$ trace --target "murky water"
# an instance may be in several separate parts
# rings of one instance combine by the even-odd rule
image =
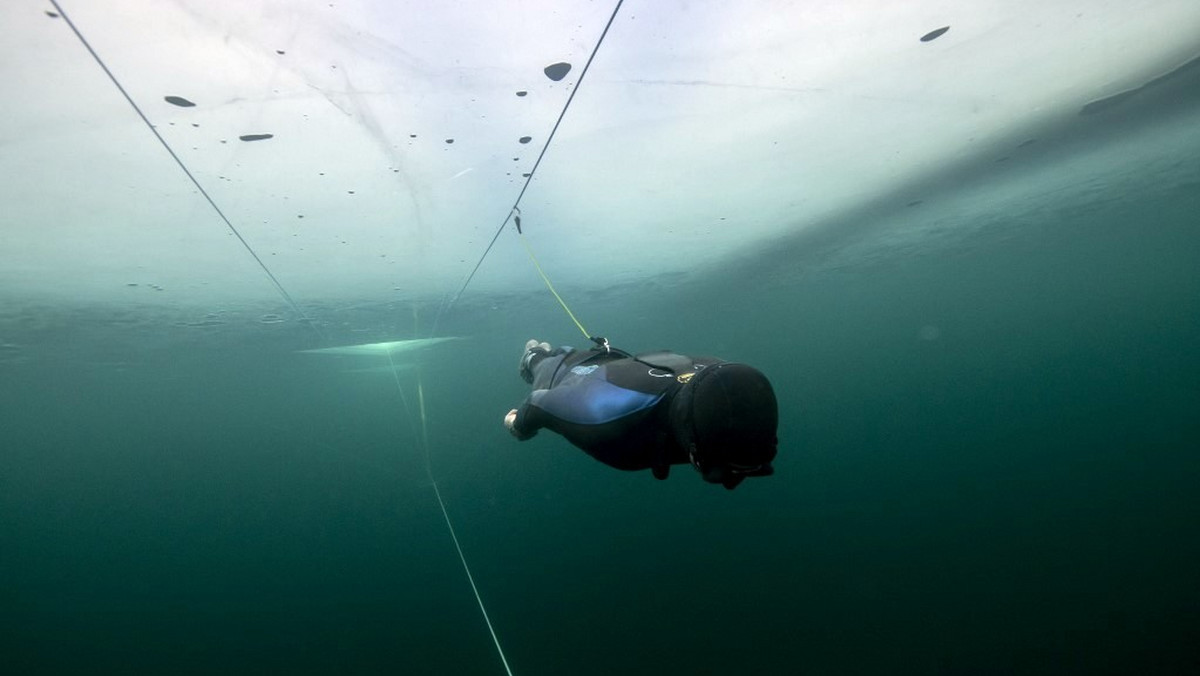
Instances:
[[[548,433],[521,445],[502,431],[500,417],[524,396],[515,363],[526,338],[579,344],[574,328],[547,294],[482,299],[467,297],[443,319],[440,333],[467,338],[423,350],[395,375],[370,358],[301,354],[316,338],[278,307],[218,308],[175,316],[109,308],[45,308],[6,318],[0,356],[0,656],[14,673],[82,672],[163,673],[503,673],[439,511],[420,444],[417,383],[425,390],[431,466],[501,643],[516,674],[793,673],[1181,673],[1197,667],[1193,642],[1200,625],[1200,497],[1200,227],[1200,163],[1191,160],[1147,183],[1133,178],[1106,184],[1103,198],[1076,190],[1029,211],[1017,203],[988,206],[962,237],[872,256],[791,256],[801,245],[677,285],[671,278],[571,298],[589,329],[634,352],[665,347],[751,362],[773,378],[782,407],[777,474],[726,493],[678,467],[667,482],[605,468]],[[427,330],[436,306],[413,307],[381,305],[313,311],[326,340],[347,343],[411,337]]]

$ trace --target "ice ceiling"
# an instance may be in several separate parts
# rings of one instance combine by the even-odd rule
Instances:
[[[521,203],[525,232],[555,280],[579,286],[602,286],[668,272],[721,264],[873,200],[920,201],[904,188],[977,160],[982,167],[1033,148],[1029,130],[1062,128],[1157,81],[1200,54],[1200,4],[1196,0],[1098,3],[1088,0],[709,2],[625,1]],[[64,2],[61,9],[274,276],[299,303],[443,297],[458,290],[507,216],[616,4],[586,1],[448,2],[237,0]],[[5,92],[0,105],[0,302],[209,305],[280,300],[275,288],[50,3],[0,3],[0,78]],[[537,290],[539,283],[512,231],[503,233],[467,293]]]

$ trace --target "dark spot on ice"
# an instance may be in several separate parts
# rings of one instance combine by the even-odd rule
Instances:
[[[263,134],[255,134],[243,135],[239,136],[239,140],[246,142],[265,140],[273,138],[273,134],[265,133]]]
[[[530,177],[531,174],[529,173],[523,173],[522,176],[527,178]]]
[[[275,50],[278,55],[284,55],[285,53],[285,51],[281,50]]]
[[[199,126],[199,124],[197,123],[192,123],[192,126],[196,128],[200,127]]]
[[[519,157],[515,157],[514,156],[513,161],[519,161]]]
[[[454,139],[453,138],[449,138],[445,140],[446,145],[447,144],[452,144],[454,143]]]
[[[353,190],[348,190],[348,194],[352,194],[351,195],[355,194],[355,191]]]
[[[138,283],[127,283],[126,286],[129,287],[137,287],[138,285]]]
[[[45,9],[45,13],[48,17],[53,18],[59,18],[59,15],[56,13]]]
[[[914,207],[919,205],[923,203],[923,200],[915,200],[910,202],[905,206],[910,207]]]
[[[525,144],[529,143],[531,141],[531,137],[529,136],[524,136],[519,139],[519,143]]]
[[[415,134],[409,134],[410,138],[417,138],[417,135]]]
[[[920,42],[929,42],[943,35],[949,30],[950,26],[945,26],[929,32],[920,38]]]
[[[1021,143],[1016,147],[1023,148],[1035,143],[1038,139],[1027,139]]]
[[[517,91],[516,94],[519,97],[523,97],[527,95],[527,91],[523,90],[519,91]]]
[[[304,217],[304,215],[299,213],[297,217],[300,219],[303,219]]]
[[[571,65],[569,63],[559,62],[546,67],[544,71],[547,77],[553,81],[560,81],[566,76],[571,69]]]
[[[173,96],[165,96],[164,99],[167,102],[180,107],[194,107],[196,104],[182,97],[171,95]]]

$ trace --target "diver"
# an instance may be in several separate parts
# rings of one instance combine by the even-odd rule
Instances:
[[[748,477],[770,476],[774,471],[771,463],[776,457],[778,410],[774,391],[764,374],[749,366],[708,357],[694,358],[666,351],[632,355],[610,347],[605,339],[593,338],[598,346],[583,351],[564,346],[555,348],[536,339],[528,341],[520,361],[519,375],[534,388],[524,403],[504,416],[504,424],[519,441],[531,438],[543,427],[558,433],[596,459],[617,469],[635,471],[649,468],[656,479],[667,479],[670,465],[691,464],[706,481],[733,489]]]

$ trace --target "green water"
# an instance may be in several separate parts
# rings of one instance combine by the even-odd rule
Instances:
[[[571,298],[588,326],[633,352],[666,347],[750,362],[771,376],[782,402],[778,474],[727,493],[678,466],[669,481],[607,469],[547,432],[522,445],[505,435],[500,418],[525,395],[515,364],[525,338],[580,343],[573,329],[543,290],[519,298],[465,299],[443,320],[444,333],[469,337],[423,353],[431,462],[461,542],[514,674],[1196,673],[1200,622],[1200,218],[1200,163],[1176,167],[1173,186],[1113,185],[1104,203],[1078,199],[989,224],[952,244],[824,266],[784,250],[768,264],[747,262],[681,285],[665,281]],[[340,372],[350,364],[291,352],[313,346],[314,336],[299,325],[187,328],[96,308],[37,312],[8,324],[9,355],[0,368],[0,668],[6,673],[504,673],[427,481],[417,430],[415,372],[401,372],[409,414],[391,377]],[[412,308],[382,306],[355,314],[352,324],[377,327],[363,341],[407,336]],[[322,314],[332,334],[344,315]]]

